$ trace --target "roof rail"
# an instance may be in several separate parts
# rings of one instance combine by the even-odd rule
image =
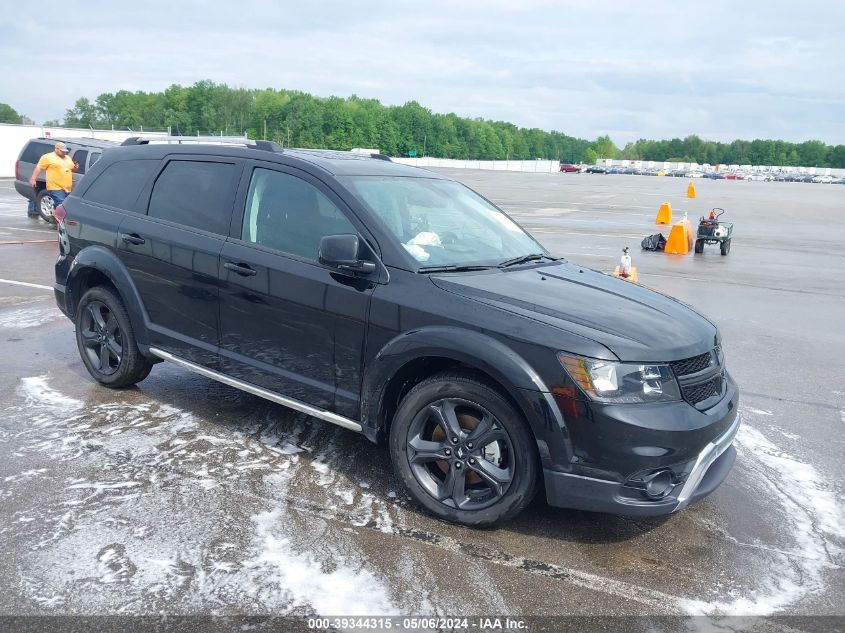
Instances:
[[[259,150],[275,152],[283,152],[282,148],[272,141],[260,140],[254,140],[243,137],[205,136],[136,136],[125,139],[120,145],[126,146],[150,144],[152,142],[157,142],[171,144],[196,143],[215,144],[223,144],[244,145]]]

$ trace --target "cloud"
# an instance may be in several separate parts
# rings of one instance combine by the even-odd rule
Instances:
[[[706,4],[666,3],[506,2],[316,2],[297,5],[243,0],[234,5],[212,2],[167,3],[156,0],[128,9],[116,3],[48,2],[37,5],[37,12],[0,24],[0,50],[5,68],[0,79],[0,99],[36,120],[60,118],[78,97],[120,90],[161,90],[173,83],[189,84],[206,78],[236,86],[290,88],[323,96],[356,94],[394,105],[414,99],[435,111],[501,120],[591,138],[607,133],[619,144],[641,137],[664,138],[695,133],[710,139],[779,138],[795,141],[817,138],[832,143],[845,143],[845,125],[841,116],[845,102],[845,39],[841,37],[845,5],[812,1],[801,3],[738,3],[714,0]]]

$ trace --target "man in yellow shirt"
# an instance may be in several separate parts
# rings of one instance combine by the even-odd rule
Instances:
[[[53,153],[44,154],[37,164],[30,179],[30,184],[34,189],[36,185],[36,178],[42,171],[46,171],[46,192],[52,199],[55,207],[62,203],[70,192],[73,186],[72,173],[78,169],[79,165],[68,156],[70,149],[62,142],[57,142]]]

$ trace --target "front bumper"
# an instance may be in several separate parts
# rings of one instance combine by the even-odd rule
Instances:
[[[684,462],[676,467],[679,471],[677,481],[669,494],[659,499],[649,499],[642,491],[631,486],[630,481],[611,480],[544,468],[545,487],[548,503],[554,506],[621,515],[636,516],[657,516],[672,513],[711,494],[726,478],[735,461],[736,451],[732,444],[741,423],[738,407],[732,406],[727,428]],[[642,466],[656,468],[666,466],[645,460]]]
[[[562,431],[569,444],[569,452],[553,451],[549,455],[569,455],[566,460],[545,461],[543,465],[547,501],[553,506],[633,516],[652,516],[669,514],[709,495],[725,480],[736,458],[736,450],[731,446],[741,423],[739,412],[739,391],[730,374],[724,373],[725,391],[721,400],[706,410],[699,410],[684,402],[647,405],[608,405],[557,398],[558,407],[566,419]],[[671,487],[656,496],[650,493],[645,482],[661,470],[671,473]]]

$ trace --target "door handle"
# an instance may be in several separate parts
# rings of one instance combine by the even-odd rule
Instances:
[[[123,242],[135,245],[141,245],[145,243],[145,239],[136,234],[121,234],[121,238]]]
[[[224,268],[231,271],[243,276],[255,276],[258,272],[252,268],[248,264],[229,262],[224,262]]]

